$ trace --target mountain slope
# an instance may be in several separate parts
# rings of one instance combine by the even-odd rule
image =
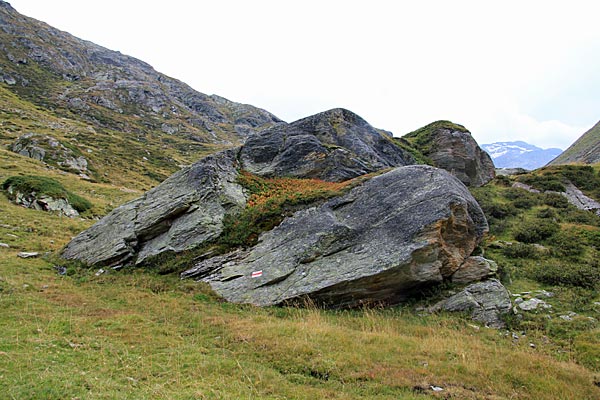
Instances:
[[[0,137],[0,145],[7,146],[26,133],[52,136],[65,146],[77,147],[85,154],[92,170],[101,171],[97,174],[92,173],[92,179],[125,183],[122,174],[128,175],[130,182],[158,182],[178,169],[180,164],[189,164],[202,156],[243,141],[251,133],[283,122],[268,112],[252,106],[236,103],[215,95],[210,96],[196,91],[184,83],[160,73],[144,62],[78,38],[20,14],[6,2],[0,0]]]
[[[510,142],[498,142],[480,145],[492,158],[497,168],[522,168],[532,170],[542,167],[562,153],[561,149],[555,148],[543,149],[522,141],[514,141]]]
[[[550,162],[549,165],[557,165],[575,163],[594,164],[600,162],[600,121],[585,133],[573,144],[558,157]]]

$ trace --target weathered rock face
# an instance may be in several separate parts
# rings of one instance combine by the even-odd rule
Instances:
[[[445,169],[457,177],[467,186],[479,187],[487,183],[495,177],[495,168],[492,160],[488,154],[480,148],[467,129],[462,126],[446,121],[437,121],[405,136],[426,156],[432,160],[434,166]]]
[[[512,306],[509,294],[505,287],[496,278],[470,285],[455,295],[437,304],[431,308],[432,312],[440,311],[461,312],[470,312],[473,319],[494,328],[502,328],[505,324],[502,319],[502,315],[510,311]]]
[[[579,209],[592,212],[599,216],[600,216],[600,203],[597,201],[587,196],[571,182],[566,185],[566,191],[562,194],[567,198],[570,203]]]
[[[470,283],[494,276],[498,270],[498,266],[494,261],[486,259],[480,256],[474,256],[466,259],[464,263],[460,267],[452,276],[452,282],[457,283]]]
[[[53,164],[61,168],[70,170],[79,173],[88,173],[88,163],[85,157],[66,147],[57,140],[51,136],[32,133],[28,133],[18,138],[11,146],[12,151],[27,157]]]
[[[236,184],[237,172],[237,150],[228,150],[205,158],[195,164],[176,173],[143,196],[116,209],[96,224],[73,239],[65,248],[62,255],[68,259],[77,259],[92,265],[115,265],[127,262],[139,263],[151,256],[168,251],[178,252],[218,237],[223,229],[223,218],[229,212],[237,210],[245,205],[246,198],[240,185]]]
[[[242,148],[240,159],[244,168],[253,173],[265,176],[285,176],[319,178],[330,181],[341,181],[389,167],[402,166],[416,163],[408,152],[403,150],[357,115],[345,109],[335,109],[305,118],[290,124],[277,126],[250,137]]]
[[[185,275],[205,279],[216,292],[229,301],[262,305],[280,304],[307,296],[318,302],[337,307],[351,307],[366,302],[396,303],[407,298],[414,289],[448,279],[465,262],[487,229],[487,223],[481,210],[464,185],[445,171],[427,166],[406,166],[374,178],[343,196],[331,200],[320,206],[297,212],[273,230],[262,235],[258,244],[247,253],[224,257],[213,269],[202,263]]]

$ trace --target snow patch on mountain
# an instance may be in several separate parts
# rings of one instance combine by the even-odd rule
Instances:
[[[557,148],[543,149],[522,141],[515,141],[511,142],[498,142],[490,144],[484,144],[480,146],[489,154],[497,168],[524,168],[530,170],[536,169],[542,167],[562,153],[562,150]]]

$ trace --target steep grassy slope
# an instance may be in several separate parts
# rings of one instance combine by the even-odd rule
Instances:
[[[593,164],[600,162],[600,122],[599,122],[585,133],[573,144],[559,156],[548,164],[550,165],[557,165],[575,163]]]

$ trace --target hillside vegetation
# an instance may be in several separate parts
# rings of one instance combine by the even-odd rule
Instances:
[[[389,309],[362,309],[351,311],[328,311],[309,306],[301,308],[260,308],[223,303],[202,284],[179,280],[177,274],[157,275],[146,270],[100,271],[70,267],[65,275],[58,275],[53,258],[21,259],[15,256],[20,251],[52,252],[58,250],[74,235],[94,222],[90,220],[71,219],[14,206],[0,195],[0,239],[11,247],[0,249],[0,306],[4,311],[0,317],[4,333],[0,339],[0,389],[10,398],[162,399],[314,398],[415,399],[438,398],[491,399],[556,399],[596,399],[600,394],[600,332],[594,318],[600,317],[597,272],[599,221],[591,213],[579,212],[552,195],[532,194],[511,188],[505,177],[474,191],[491,221],[491,234],[486,243],[486,256],[499,262],[505,283],[515,293],[545,289],[556,295],[545,300],[554,307],[549,311],[523,312],[508,320],[510,331],[484,329],[459,316],[421,314],[413,304]],[[2,179],[27,172],[52,177],[71,191],[89,199],[99,214],[137,195],[112,186],[83,181],[73,175],[46,169],[41,163],[1,151]],[[247,186],[254,185],[253,208],[272,200],[270,189],[276,189],[280,200],[293,195],[285,181],[256,181],[248,177]],[[320,194],[336,188],[319,188],[312,183],[308,187]],[[495,248],[494,241],[513,242],[511,247]],[[571,311],[577,314],[569,321],[557,317]],[[549,220],[558,222],[561,229],[547,228]],[[435,393],[430,387],[444,388]]]
[[[574,163],[592,164],[600,162],[600,121],[586,132],[574,143],[558,157],[550,162],[549,165],[558,165]]]

